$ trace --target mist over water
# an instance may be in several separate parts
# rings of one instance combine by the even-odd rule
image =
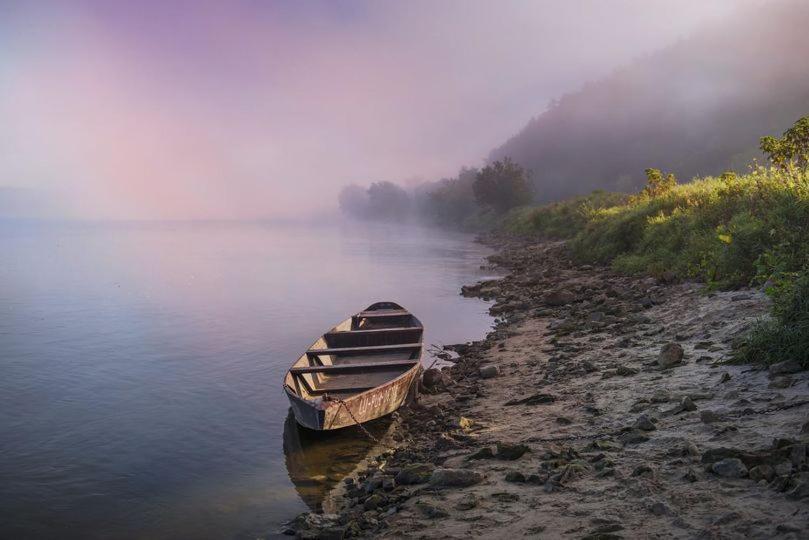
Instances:
[[[425,343],[451,343],[481,338],[491,323],[485,302],[459,297],[460,286],[480,278],[479,266],[487,250],[467,237],[414,228],[363,228],[352,225],[310,227],[231,223],[73,224],[3,224],[0,234],[4,255],[0,262],[0,371],[0,432],[4,437],[0,462],[0,536],[7,538],[202,538],[257,537],[312,505],[321,489],[306,479],[318,473],[337,481],[347,466],[328,468],[320,450],[284,456],[282,440],[288,405],[281,388],[284,371],[323,331],[376,300],[395,300],[414,312],[426,325]],[[337,459],[358,460],[364,450],[353,436],[327,449]]]

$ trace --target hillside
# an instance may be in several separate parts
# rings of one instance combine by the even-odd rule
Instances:
[[[780,133],[805,112],[809,99],[809,74],[804,56],[809,49],[809,34],[804,30],[809,22],[809,2],[785,2],[752,10],[692,36],[559,99],[504,144],[490,153],[490,161],[509,156],[533,172],[539,200],[546,201],[586,193],[596,188],[632,192],[644,183],[643,169],[651,166],[673,172],[682,179],[729,170],[744,171],[753,158],[759,157],[758,140],[761,133]]]

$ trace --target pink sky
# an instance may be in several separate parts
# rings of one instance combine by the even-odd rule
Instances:
[[[147,219],[309,217],[333,209],[341,185],[381,180],[432,179],[455,174],[461,165],[479,165],[490,149],[504,141],[555,97],[688,34],[698,26],[739,6],[734,0],[672,2],[643,0],[583,1],[564,2],[216,2],[47,2],[7,4],[0,8],[0,176],[0,185],[32,188],[57,197],[69,216],[87,218]]]

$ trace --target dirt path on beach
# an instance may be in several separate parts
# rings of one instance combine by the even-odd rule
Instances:
[[[768,299],[756,290],[709,293],[699,284],[665,284],[617,275],[602,269],[570,264],[560,243],[509,246],[493,259],[510,274],[503,279],[467,288],[465,293],[497,299],[493,310],[502,320],[485,341],[459,347],[456,364],[425,379],[427,391],[417,406],[403,412],[393,437],[400,448],[382,455],[343,486],[341,514],[325,517],[327,530],[345,535],[391,538],[502,538],[531,536],[543,538],[808,538],[809,532],[809,468],[807,464],[809,376],[788,363],[769,370],[725,364],[734,340],[768,310]],[[301,535],[324,533],[313,529]]]

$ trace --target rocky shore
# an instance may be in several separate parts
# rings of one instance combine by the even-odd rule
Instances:
[[[809,532],[809,374],[788,361],[767,368],[726,363],[733,344],[755,320],[767,314],[768,300],[760,291],[707,292],[702,284],[665,282],[617,275],[606,269],[572,264],[563,244],[497,240],[501,251],[490,259],[507,277],[464,287],[463,294],[496,300],[490,312],[498,317],[496,327],[483,341],[455,346],[451,366],[426,371],[419,401],[402,411],[376,454],[341,484],[326,514],[303,514],[291,523],[286,532],[304,538],[378,537],[383,538],[492,538],[527,537],[601,539],[651,537],[680,538],[808,538]]]

